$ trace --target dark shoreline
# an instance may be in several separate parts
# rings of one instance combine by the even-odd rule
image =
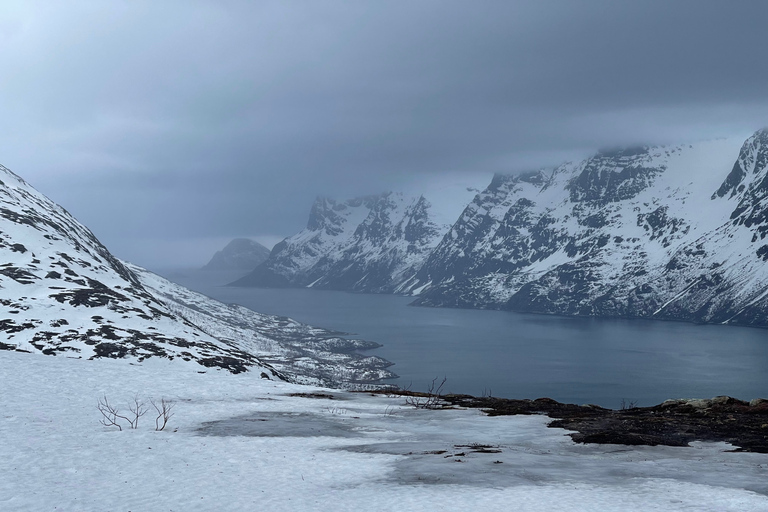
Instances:
[[[747,402],[723,395],[710,399],[685,399],[669,400],[651,407],[629,407],[618,410],[608,409],[593,405],[564,404],[549,398],[526,400],[448,394],[439,396],[439,405],[430,408],[455,407],[478,408],[490,416],[545,414],[554,420],[547,426],[575,431],[570,436],[574,442],[599,444],[687,446],[692,441],[726,442],[735,446],[734,451],[768,453],[768,399],[757,399]],[[396,391],[392,393],[428,400],[433,394]]]

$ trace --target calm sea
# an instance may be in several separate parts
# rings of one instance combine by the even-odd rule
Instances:
[[[259,312],[287,316],[309,324],[349,333],[384,345],[371,353],[395,363],[391,369],[401,377],[391,382],[415,390],[426,390],[431,380],[448,378],[442,391],[513,398],[548,397],[568,403],[591,403],[613,408],[632,401],[641,406],[653,405],[669,398],[691,397],[706,398],[724,394],[747,400],[768,396],[768,330],[727,326],[641,320],[577,318],[523,314],[509,312],[411,307],[407,297],[298,289],[233,288],[218,286],[228,278],[194,273],[165,273],[175,281],[226,303],[237,303]]]

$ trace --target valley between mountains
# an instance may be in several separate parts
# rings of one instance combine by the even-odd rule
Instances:
[[[0,510],[222,510],[429,510],[662,510],[761,511],[768,506],[765,453],[734,453],[739,449],[764,452],[766,400],[673,400],[656,407],[613,411],[590,405],[564,405],[549,399],[521,400],[388,393],[379,387],[392,363],[364,352],[378,344],[211,299],[113,256],[85,226],[10,170],[0,166],[0,370],[3,382],[0,457]],[[728,174],[719,175],[734,146],[726,141],[674,148],[645,148],[601,154],[583,162],[530,174],[496,177],[484,191],[461,185],[431,198],[392,193],[344,202],[318,200],[305,231],[283,241],[240,285],[298,286],[414,295],[418,304],[519,310],[572,315],[631,316],[766,326],[766,220],[768,132],[759,132],[742,146]],[[148,417],[120,428],[100,421],[97,404],[108,398],[125,411],[125,404],[173,403],[168,428],[157,429]],[[700,181],[683,178],[693,165],[702,169]],[[235,253],[248,254],[252,248],[238,242]],[[435,408],[419,407],[427,399]]]

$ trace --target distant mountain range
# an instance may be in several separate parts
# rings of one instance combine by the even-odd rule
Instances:
[[[267,260],[248,275],[233,284],[239,286],[302,286],[319,288],[381,293],[406,293],[410,282],[426,259],[440,242],[455,218],[478,191],[472,182],[454,180],[424,194],[410,195],[392,192],[340,202],[325,198],[318,199],[312,207],[306,229],[276,245]]]
[[[355,350],[379,346],[374,343],[343,338],[337,333],[304,325],[287,318],[259,314],[239,306],[226,305],[172,283],[146,270],[116,259],[89,230],[64,210],[5,167],[0,166],[0,349],[88,359],[113,358],[139,364],[150,358],[163,359],[201,371],[211,368],[234,372],[256,371],[266,378],[278,378],[297,382],[333,385],[374,382],[394,375],[385,369],[391,364],[380,358],[360,355]]]
[[[243,273],[252,271],[269,257],[270,251],[268,248],[257,242],[246,238],[236,238],[230,242],[221,250],[215,253],[212,259],[201,269],[208,271],[242,271]]]
[[[449,223],[436,222],[436,210],[426,195],[385,194],[342,202],[319,198],[312,209],[306,229],[275,246],[268,259],[234,286],[298,286],[352,291],[414,295],[416,305],[501,309],[550,314],[667,319],[768,327],[768,130],[760,130],[744,142],[724,139],[692,144],[603,151],[583,161],[525,174],[497,175],[480,193],[455,198],[452,206],[460,211]]]

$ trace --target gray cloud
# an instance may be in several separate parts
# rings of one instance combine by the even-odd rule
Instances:
[[[405,185],[414,179],[446,172],[512,172],[585,155],[601,147],[640,143],[665,143],[723,136],[743,137],[768,123],[768,69],[763,62],[765,2],[648,1],[422,2],[256,2],[234,1],[5,3],[0,8],[0,63],[4,78],[0,82],[0,160],[77,215],[118,255],[152,267],[166,263],[201,264],[231,236],[261,236],[272,241],[302,228],[311,202],[317,194],[345,197]]]

